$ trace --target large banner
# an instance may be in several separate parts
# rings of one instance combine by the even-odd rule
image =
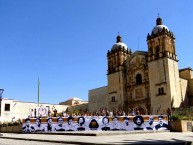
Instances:
[[[121,116],[117,117],[97,116],[88,116],[64,117],[44,118],[29,118],[23,119],[23,126],[22,128],[23,132],[27,133],[34,132],[47,132],[68,131],[80,131],[91,130],[112,131],[116,131],[120,130],[124,131],[145,130],[164,130],[168,129],[168,119],[166,115],[154,116],[149,116],[145,115],[147,116],[124,116],[126,117]]]

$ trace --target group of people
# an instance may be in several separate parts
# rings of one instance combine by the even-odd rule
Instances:
[[[29,119],[29,117],[32,118],[36,118],[37,116],[37,112],[36,108],[34,109],[30,109],[30,113],[28,117]]]
[[[38,117],[38,118],[35,119],[35,123],[33,124],[30,123],[30,118],[26,118],[25,120],[25,124],[23,126],[23,132],[35,132],[42,131],[40,132],[59,131],[74,131],[95,130],[100,130],[104,131],[115,130],[125,130],[129,131],[136,130],[153,130],[168,129],[168,127],[167,123],[164,123],[164,116],[159,116],[158,115],[156,125],[154,122],[154,116],[149,116],[149,121],[144,122],[144,118],[142,116],[138,115],[139,116],[134,116],[132,120],[127,116],[122,117],[118,116],[110,117],[109,116],[91,117],[82,116],[76,117],[70,116],[65,118],[61,116],[57,118],[57,123],[53,122],[53,118],[49,117],[46,121],[48,123],[41,123],[42,119]]]
[[[86,110],[87,111],[80,111],[77,113],[72,113],[64,111],[63,110],[60,114],[59,112],[60,116],[64,117],[75,116],[107,116],[111,117],[116,116],[127,116],[125,112],[122,110],[121,109],[117,110],[107,110],[106,108],[103,108],[99,109],[100,110],[94,112],[90,112]],[[42,117],[42,116],[38,111],[36,108],[34,109],[30,109],[30,113],[28,117],[29,118],[33,118]],[[52,112],[49,108],[47,111],[47,115],[45,116],[50,117],[58,117],[58,112],[56,108],[52,108]],[[134,115],[130,113],[129,113],[128,115]]]
[[[116,116],[133,116],[142,115],[139,109],[138,108],[130,109],[129,110],[127,114],[124,110],[120,109],[116,109],[118,110],[114,109],[109,110],[106,108],[100,108],[98,111],[90,112],[88,110],[84,111],[75,111],[74,113],[63,111],[59,113],[61,115],[58,115],[58,113],[57,109],[53,107],[52,110],[52,112],[49,108],[47,111],[47,115],[45,116],[50,117],[56,117],[60,116],[64,117],[75,116],[107,116],[111,117]],[[39,115],[37,116],[37,110],[35,109],[31,109],[29,117],[31,118],[42,117],[41,114],[38,113]],[[171,116],[171,111],[169,110],[167,110],[168,118]]]
[[[52,108],[52,112],[51,111],[50,109],[46,110],[46,108],[43,108],[39,107],[41,108],[30,109],[30,115],[29,113],[28,118],[36,118],[40,117],[41,118],[43,116],[52,117],[52,113],[53,112],[53,116],[56,117],[57,117],[57,113],[58,113],[56,108],[54,107]],[[47,114],[44,113],[48,112],[47,113]]]
[[[130,109],[128,114],[125,113],[125,111],[121,109],[116,109],[118,110],[114,109],[109,110],[106,108],[101,108],[97,111],[90,112],[86,110],[87,111],[80,111],[77,113],[67,113],[69,112],[62,113],[63,118],[64,117],[73,116],[107,116],[111,117],[116,116],[130,116],[141,115],[138,109],[137,108],[132,110],[131,111]]]

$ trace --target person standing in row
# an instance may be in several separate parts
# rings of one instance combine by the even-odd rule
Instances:
[[[48,111],[48,117],[51,117],[51,112],[49,108]]]
[[[55,107],[54,108],[54,105],[52,109],[54,113],[54,117],[57,117],[57,111]]]

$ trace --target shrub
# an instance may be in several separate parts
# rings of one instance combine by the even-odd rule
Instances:
[[[1,127],[8,126],[8,122],[4,122],[2,123],[1,121],[0,125]]]
[[[186,115],[182,114],[184,115],[176,114],[172,114],[171,119],[171,120],[175,121],[176,120],[193,120],[193,116],[189,115]]]
[[[181,115],[177,114],[172,114],[171,119],[171,120],[175,121],[176,120],[181,120]]]
[[[15,126],[23,124],[22,123],[20,119],[16,120],[18,121],[10,122],[2,122],[4,123],[0,122],[0,127],[11,126]]]

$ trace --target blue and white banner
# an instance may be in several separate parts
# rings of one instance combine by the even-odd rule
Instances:
[[[122,130],[126,131],[143,130],[164,130],[168,129],[168,119],[166,115],[154,116],[144,115],[146,116],[124,116],[126,117],[121,116],[117,117],[99,116],[88,116],[64,117],[44,118],[29,118],[23,119],[23,126],[22,128],[23,132],[27,133],[32,132],[47,132],[68,131],[77,131],[94,130],[109,131]]]

